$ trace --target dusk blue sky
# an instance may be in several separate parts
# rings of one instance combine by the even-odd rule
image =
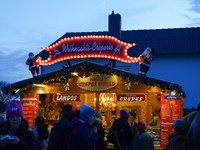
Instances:
[[[29,52],[33,52],[37,54],[41,51],[41,47],[46,47],[67,32],[81,32],[104,31],[108,31],[108,15],[112,13],[112,9],[116,13],[120,14],[122,18],[122,30],[154,29],[171,28],[177,28],[196,27],[200,26],[200,0],[142,0],[88,0],[56,0],[36,0],[32,1],[28,0],[19,0],[15,1],[11,0],[2,0],[0,7],[0,51],[1,55],[0,64],[0,81],[11,83],[17,82],[32,77],[27,65],[25,63]]]

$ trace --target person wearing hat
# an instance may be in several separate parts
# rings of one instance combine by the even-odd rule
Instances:
[[[67,150],[93,150],[95,147],[96,143],[98,139],[97,128],[94,126],[92,126],[95,120],[95,115],[96,111],[88,105],[86,104],[82,104],[80,109],[80,113],[81,119],[76,118],[76,117],[69,123],[68,128],[68,129],[72,131],[69,137],[67,145]]]
[[[69,116],[71,115],[72,111],[72,105],[66,104],[68,105],[64,105],[62,110],[60,111],[59,111],[62,115],[62,116],[61,120],[57,123],[55,125],[51,130],[50,137],[49,136],[49,141],[47,150],[62,150],[65,144],[64,141],[65,141],[64,137],[64,133],[66,132],[69,121]]]
[[[23,149],[36,150],[36,144],[35,137],[33,132],[29,131],[28,126],[29,126],[27,121],[25,120],[21,103],[19,100],[12,100],[9,105],[6,112],[6,122],[1,126],[0,131],[0,137],[1,135],[0,142],[0,149],[3,150],[21,150]]]
[[[101,115],[101,113],[97,112],[96,112],[95,116],[95,120],[93,126],[97,127],[98,132],[97,132],[99,136],[95,147],[96,150],[106,150],[106,144],[104,140],[105,132],[102,126]]]
[[[146,132],[146,125],[143,121],[139,121],[137,127],[139,133],[138,133],[134,136],[133,145],[133,149],[136,150],[154,150],[154,145],[153,140],[151,136],[151,135]]]
[[[128,120],[130,116],[130,113],[127,111],[123,109],[121,110],[120,111],[120,118],[115,120],[112,125],[110,130],[108,134],[107,141],[114,144],[114,150],[126,149],[129,150],[129,149],[132,150],[131,148],[133,139],[134,138],[134,134],[129,124],[128,125]]]
[[[174,132],[170,134],[168,138],[168,142],[165,148],[165,150],[181,150],[179,149],[184,150],[188,149],[187,148],[187,133],[191,124],[193,120],[197,114],[197,111],[194,111],[192,112],[181,119],[176,119],[173,124],[173,127],[175,127]]]

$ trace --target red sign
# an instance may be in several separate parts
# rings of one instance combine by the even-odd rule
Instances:
[[[49,47],[47,47],[41,48],[49,52],[49,58],[45,60],[40,61],[41,66],[42,65],[51,65],[64,60],[82,58],[105,58],[118,60],[127,63],[134,63],[138,62],[140,58],[138,57],[129,57],[127,53],[128,49],[136,45],[135,43],[132,44],[121,41],[114,37],[110,36],[78,36],[80,37],[76,37],[66,38],[62,39],[53,45]]]
[[[62,94],[58,94],[60,95],[53,95],[53,101],[56,102],[76,102],[80,101],[80,95],[72,94],[66,94],[68,95]]]
[[[117,94],[117,102],[145,102],[146,100],[146,95],[144,94]]]
[[[37,95],[38,96],[33,95],[29,95],[25,97],[21,97],[21,101],[23,109],[24,115],[24,119],[26,119],[27,120],[29,124],[29,128],[32,129],[34,127],[35,123],[35,119],[39,114],[39,96]]]
[[[163,148],[167,145],[168,141],[168,137],[173,131],[174,133],[174,127],[172,126],[175,120],[177,119],[181,119],[184,115],[183,102],[182,97],[168,96],[164,96],[162,93],[161,95],[161,147],[163,147]]]

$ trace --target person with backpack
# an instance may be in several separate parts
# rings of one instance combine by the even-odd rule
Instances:
[[[36,143],[34,133],[28,129],[28,121],[25,120],[21,103],[19,100],[12,100],[9,105],[6,112],[6,122],[1,125],[0,132],[0,149],[3,150],[36,150]]]
[[[130,118],[130,113],[127,111],[123,109],[121,110],[120,111],[120,118],[115,120],[112,125],[108,134],[107,141],[114,144],[114,150],[132,150],[132,143],[134,136],[133,130],[131,128],[128,122],[129,116]]]
[[[69,121],[69,117],[72,112],[72,105],[66,104],[68,105],[64,105],[62,110],[58,112],[62,113],[62,117],[60,121],[56,124],[55,125],[51,130],[51,132],[50,136],[47,150],[62,150],[65,144],[65,141],[64,136],[67,129],[67,128]]]
[[[45,150],[47,149],[49,137],[50,131],[48,128],[48,126],[49,125],[45,124],[44,119],[42,116],[38,116],[35,120],[35,126],[32,131],[34,133],[37,145],[37,150]]]
[[[80,110],[81,119],[76,118],[76,117],[69,123],[68,128],[68,129],[72,131],[69,137],[67,148],[67,150],[94,150],[96,143],[98,139],[97,128],[93,126],[92,126],[94,122],[95,118],[95,115],[96,111],[88,105],[86,104],[82,104]]]

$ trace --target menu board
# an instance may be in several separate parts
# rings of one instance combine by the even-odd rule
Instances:
[[[36,117],[39,115],[39,96],[37,95],[28,95],[24,97],[21,97],[21,101],[23,109],[24,115],[24,119],[26,119],[27,120],[29,124],[29,128],[32,129],[34,126],[35,122],[34,122]]]
[[[173,131],[174,133],[174,127],[172,126],[175,120],[177,119],[181,119],[183,116],[183,98],[178,96],[164,95],[162,93],[161,98],[161,147],[164,149],[168,142],[168,137]]]

